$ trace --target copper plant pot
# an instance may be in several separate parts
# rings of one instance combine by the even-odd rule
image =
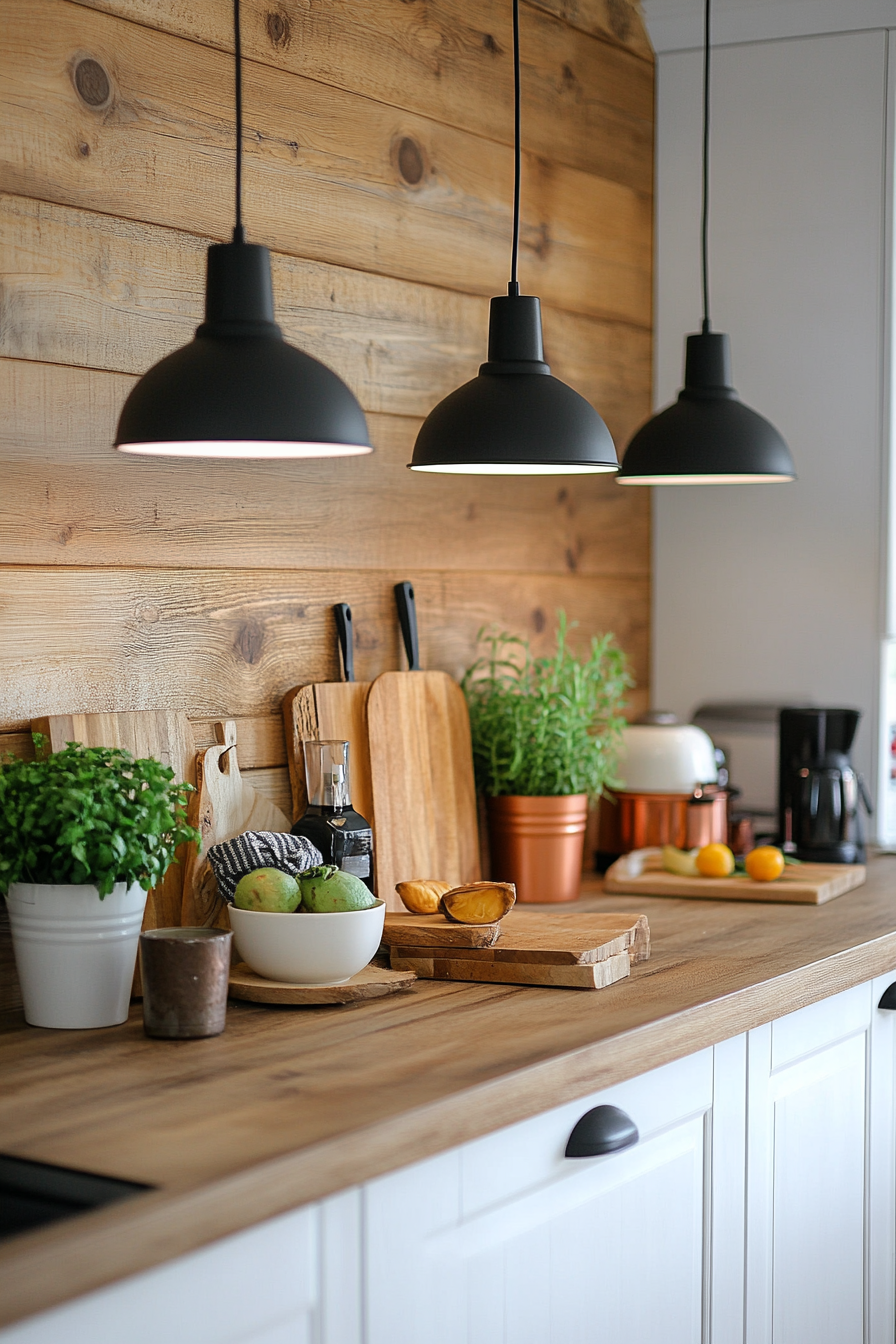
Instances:
[[[492,878],[496,880],[515,882],[519,902],[540,903],[566,902],[577,899],[580,889],[584,840],[587,817],[587,795],[544,797],[502,796],[487,799]]]

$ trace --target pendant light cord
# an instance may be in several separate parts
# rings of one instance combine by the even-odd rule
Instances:
[[[242,219],[243,118],[242,105],[242,59],[240,17],[240,0],[234,0],[235,92],[236,151],[235,166],[235,223],[232,240],[236,243],[245,243],[245,232]]]
[[[513,227],[511,261],[511,274],[508,290],[509,295],[518,296],[520,291],[518,280],[518,264],[520,221],[521,153],[521,85],[520,62],[519,17],[519,0],[512,0],[513,26],[514,96],[514,136],[515,154],[514,167],[515,171],[514,186]]]
[[[705,0],[704,29],[703,129],[702,160],[702,219],[701,223],[702,245],[703,333],[708,334],[711,330],[709,297],[708,247],[709,189],[710,97],[710,12],[711,0]]]

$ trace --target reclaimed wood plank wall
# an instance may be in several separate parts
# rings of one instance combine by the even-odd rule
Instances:
[[[612,628],[647,686],[649,599],[649,492],[621,490],[608,478],[541,480],[418,476],[405,470],[421,418],[484,359],[488,297],[506,286],[512,181],[512,84],[510,0],[244,0],[245,212],[250,239],[272,247],[278,318],[288,338],[338,369],[365,406],[377,451],[371,458],[319,463],[196,463],[119,457],[110,446],[119,409],[137,374],[190,336],[201,315],[205,245],[230,236],[233,173],[231,0],[0,0],[0,473],[0,731],[15,731],[43,713],[173,707],[205,720],[220,715],[275,716],[289,686],[339,676],[330,605],[344,599],[354,608],[359,678],[402,665],[391,590],[397,579],[415,580],[424,664],[458,674],[472,657],[477,628],[494,620],[546,647],[561,605],[586,634]],[[653,107],[653,56],[632,0],[523,0],[523,291],[541,294],[551,366],[602,410],[620,447],[650,409]]]

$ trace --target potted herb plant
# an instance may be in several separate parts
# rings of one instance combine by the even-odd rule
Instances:
[[[520,902],[569,901],[578,896],[589,799],[596,799],[613,779],[625,691],[633,684],[624,655],[610,634],[592,638],[588,655],[579,659],[569,647],[566,616],[559,611],[556,648],[551,657],[533,658],[526,640],[504,633],[479,633],[478,639],[489,651],[468,669],[462,683],[469,707],[477,788],[486,796],[492,876],[515,882]]]
[[[0,891],[6,895],[16,963],[22,990],[26,1020],[35,1026],[73,1028],[100,1027],[125,1022],[147,891],[161,881],[182,841],[199,841],[199,832],[186,824],[185,806],[190,785],[175,783],[173,770],[152,759],[134,759],[128,751],[68,744],[63,751],[46,755],[44,739],[35,734],[37,757],[33,762],[7,756],[0,766]]]

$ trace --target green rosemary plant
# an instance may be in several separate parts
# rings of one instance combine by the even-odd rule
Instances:
[[[532,658],[527,640],[506,633],[481,630],[476,640],[489,650],[466,671],[462,683],[469,707],[477,788],[486,795],[554,796],[584,793],[596,799],[608,784],[612,784],[621,729],[625,690],[634,685],[624,653],[614,644],[613,634],[592,638],[589,655],[580,659],[569,649],[567,616],[559,611],[556,650],[550,657]]]

